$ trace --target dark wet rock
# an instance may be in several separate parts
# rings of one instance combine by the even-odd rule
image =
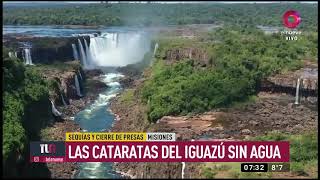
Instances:
[[[140,76],[142,73],[143,68],[136,66],[132,64],[129,64],[129,65],[122,67],[117,68],[117,71],[120,72],[126,76],[136,79],[139,77],[140,77]]]
[[[70,104],[66,106],[57,105],[57,109],[62,112],[65,121],[59,122],[53,122],[52,126],[48,127],[46,130],[46,137],[42,137],[43,141],[44,140],[65,141],[65,132],[80,132],[81,130],[80,126],[74,122],[74,116],[80,111],[84,109],[84,108],[95,100],[98,94],[105,90],[108,87],[104,86],[98,85],[94,83],[85,83],[87,91],[85,96],[81,98],[74,99],[70,99]],[[77,163],[47,163],[48,168],[51,173],[51,178],[56,178],[69,179],[73,177],[79,168]],[[93,71],[94,73],[89,74],[85,74],[87,77],[86,81],[97,81],[95,77],[100,75],[100,73],[96,73],[99,71]],[[60,78],[64,79],[64,78],[68,77],[72,77],[76,71],[71,71],[70,75],[64,74],[60,74]],[[89,71],[84,72],[88,73]]]
[[[117,68],[117,71],[123,74],[125,76],[121,78],[120,81],[119,81],[123,88],[130,88],[136,85],[136,84],[140,84],[139,81],[141,81],[143,70],[146,66],[147,63],[142,61],[136,64],[130,64],[126,66]]]
[[[126,76],[125,77],[120,79],[120,82],[123,88],[127,88],[132,87],[134,83],[134,79],[130,77]]]
[[[44,78],[48,79],[49,80],[53,80],[57,83],[56,84],[53,89],[50,89],[50,99],[52,99],[53,100],[55,105],[63,105],[62,96],[68,105],[71,99],[78,99],[80,98],[77,94],[75,83],[75,76],[78,75],[78,71],[76,69],[70,68],[72,69],[62,71],[62,70],[53,69],[49,69],[43,70],[41,72]],[[81,81],[81,79],[78,80]]]
[[[288,94],[295,95],[298,81],[298,78],[300,78],[300,93],[302,98],[306,98],[306,100],[310,100],[312,101],[314,99],[308,99],[308,97],[317,97],[318,95],[318,65],[314,63],[306,62],[305,61],[305,66],[299,70],[287,72],[287,73],[275,75],[262,80],[261,83],[259,90],[280,93],[284,93]]]
[[[82,94],[86,94],[88,92],[95,94],[97,94],[103,90],[107,88],[107,85],[101,81],[99,77],[102,72],[99,70],[86,70],[82,76],[86,76],[86,79],[81,79],[79,73],[81,73],[82,69],[77,67],[75,67],[68,70],[49,69],[41,71],[42,75],[47,79],[56,81],[57,85],[54,89],[50,89],[50,97],[54,102],[54,104],[60,106],[64,106],[61,95],[69,106],[72,102],[77,102],[81,97],[78,96],[75,84],[75,76],[77,76],[80,83],[80,89]],[[93,97],[88,96],[83,99],[92,98]]]
[[[19,36],[7,35],[4,39],[4,45],[13,49],[17,52],[18,58],[22,59],[22,47],[24,47],[23,43],[27,43],[32,46],[31,50],[31,54],[33,63],[38,64],[36,63],[45,64],[51,64],[55,62],[65,62],[74,60],[73,53],[72,44],[78,45],[78,38],[82,41],[86,40],[89,45],[90,41],[90,36],[84,36],[80,38],[78,37],[41,37],[23,36]]]
[[[98,76],[103,74],[103,71],[99,69],[94,69],[90,70],[84,70],[84,72],[86,76],[87,77],[91,77]]]

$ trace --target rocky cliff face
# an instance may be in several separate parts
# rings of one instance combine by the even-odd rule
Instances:
[[[90,70],[82,71],[82,69],[78,67],[69,68],[64,71],[56,69],[50,66],[50,70],[42,71],[46,78],[55,79],[58,85],[57,90],[52,90],[52,95],[57,109],[61,112],[63,117],[63,121],[59,122],[56,121],[51,125],[45,129],[45,132],[41,138],[42,141],[63,141],[65,138],[65,132],[81,132],[82,130],[78,124],[73,120],[76,114],[90,104],[97,98],[98,94],[105,90],[107,87],[105,83],[101,82],[100,76],[103,72],[99,70]],[[50,178],[59,178],[68,179],[72,178],[77,171],[79,167],[79,163],[49,163],[45,165],[48,169]],[[82,73],[83,83],[83,97],[81,98],[78,97],[74,88],[75,85],[74,76],[78,74],[79,80],[80,80],[79,74]],[[66,106],[63,105],[61,98],[58,93],[62,91],[64,95],[66,100],[69,99],[71,103]],[[49,111],[51,111],[50,105],[48,103]]]
[[[148,121],[145,116],[147,109],[141,102],[138,97],[137,91],[134,91],[134,100],[130,101],[123,101],[118,97],[112,100],[110,107],[112,111],[116,116],[117,120],[114,124],[112,130],[114,132],[155,132],[172,132],[173,127],[157,126],[160,124],[155,124],[151,125]],[[131,162],[129,163],[115,163],[114,168],[119,172],[132,178],[166,178],[179,179],[181,178],[182,164],[178,162],[138,162]],[[186,163],[185,172],[185,178],[197,178],[201,177],[200,171],[198,163]],[[137,82],[135,80],[135,85],[132,87],[137,87],[141,85],[141,81]],[[178,135],[178,139],[182,139],[180,135]],[[166,128],[171,128],[170,131]],[[200,120],[194,123],[200,122]],[[183,139],[187,139],[185,136]]]
[[[69,99],[74,99],[78,98],[75,83],[75,76],[78,76],[77,72],[73,71],[71,72],[67,72],[59,77],[60,83],[61,81],[61,86],[60,86],[62,91],[66,96]]]
[[[75,76],[78,76],[79,82],[80,80],[80,85],[84,83],[84,78],[81,80],[80,76],[84,77],[83,71],[82,70],[80,66],[71,66],[70,68],[62,70],[55,68],[44,69],[40,72],[42,72],[43,77],[54,82],[54,86],[50,91],[50,99],[52,99],[56,105],[64,105],[61,95],[64,99],[67,104],[68,104],[69,100],[72,99],[79,99],[76,88],[75,83]],[[80,88],[83,93],[83,87],[82,89]]]
[[[301,95],[305,97],[313,96],[314,97],[318,96],[318,68],[316,67],[305,67],[297,71],[287,73],[274,76],[268,78],[263,80],[261,83],[261,87],[260,87],[262,91],[281,92],[289,94],[295,95],[298,81],[299,78],[300,80],[300,87]]]
[[[207,52],[204,51],[204,50],[197,48],[180,48],[176,49],[172,49],[167,51],[166,53],[165,60],[166,58],[167,62],[172,63],[185,59],[194,59],[196,63],[197,64],[201,66],[205,66],[209,65],[209,58]]]
[[[78,39],[82,40],[82,44],[84,44],[84,40],[85,38],[89,45],[90,41],[90,36],[84,36],[80,38],[78,37],[67,37],[63,38],[59,37],[41,37],[19,36],[8,36],[8,35],[3,38],[3,42],[6,47],[12,48],[14,52],[18,52],[17,53],[18,58],[23,59],[23,49],[28,43],[31,47],[31,55],[33,63],[50,64],[57,62],[63,62],[70,61],[74,60],[73,53],[72,44],[76,44],[76,45],[79,50]]]

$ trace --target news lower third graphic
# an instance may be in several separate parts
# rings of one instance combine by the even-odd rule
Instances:
[[[30,147],[30,162],[122,162],[279,162],[289,162],[290,158],[290,146],[288,141],[176,141],[175,133],[149,133],[141,132],[101,133],[86,133],[72,132],[66,134],[66,141],[31,142]]]
[[[41,142],[39,141],[35,142],[31,142],[30,145],[30,161],[33,162],[65,162],[65,142],[61,141],[47,141],[49,142],[43,141]]]

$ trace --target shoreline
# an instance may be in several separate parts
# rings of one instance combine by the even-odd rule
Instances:
[[[77,99],[70,99],[70,103],[67,107],[61,106],[56,107],[63,112],[64,116],[64,120],[61,122],[53,122],[51,126],[46,127],[45,130],[48,134],[41,136],[42,141],[48,138],[55,140],[65,141],[65,132],[81,132],[83,131],[78,123],[74,121],[75,116],[87,106],[94,102],[98,95],[100,93],[107,88],[108,86],[95,88],[96,84],[94,84],[93,87],[87,87],[89,86],[83,87],[88,89],[85,96],[81,98]],[[46,163],[51,174],[50,178],[74,178],[79,171],[79,165],[77,162],[73,163],[63,163],[62,165],[57,163]],[[85,75],[87,76],[85,82],[89,80],[93,80],[101,75],[101,74],[88,75],[91,73],[86,72]]]
[[[121,174],[122,177],[126,177],[123,179],[136,179],[136,175],[135,177],[134,175],[127,172],[121,171],[116,165],[120,162],[114,162],[113,161],[112,166],[113,171],[119,174]],[[115,118],[113,122],[110,130],[108,131],[112,131],[112,128],[113,130],[115,124],[121,120],[120,116],[116,113],[113,112],[111,108],[109,109],[110,113],[114,114]],[[111,100],[112,101],[116,99],[120,94],[118,95]]]
[[[76,111],[71,111],[73,112],[72,114],[68,114],[68,118],[66,121],[70,122],[74,125],[78,127],[79,127],[79,129],[75,129],[74,132],[77,131],[83,132],[83,129],[80,129],[79,124],[74,121],[74,116],[75,118],[76,114],[83,110],[89,105],[96,100],[99,94],[107,89],[108,87],[103,88],[97,91],[94,87],[90,87],[88,88],[92,91],[90,92],[87,92],[87,95],[79,100],[74,100],[83,102],[79,108],[79,105]],[[73,170],[68,174],[72,174],[68,177],[63,177],[66,178],[75,178],[78,173],[79,175],[79,172],[80,168],[79,163],[75,162],[74,164],[73,162]],[[123,179],[130,179],[134,178],[134,176],[125,172],[114,170],[116,169],[112,169],[114,172],[120,174]],[[115,117],[114,122],[113,120],[112,126],[117,120],[118,122],[119,115],[113,113],[111,109],[108,109],[106,110],[111,112]],[[97,80],[97,77],[98,77],[103,74],[94,74],[89,77],[86,78],[88,79],[92,79]],[[109,101],[113,101],[119,94],[117,95]],[[85,75],[89,76],[90,72],[86,72],[88,73]],[[60,177],[50,177],[53,178],[62,178]],[[104,84],[101,80],[98,80],[100,82]],[[109,131],[111,131],[112,127],[111,128]],[[73,120],[70,119],[72,118]],[[64,128],[66,127],[61,127]]]
[[[121,92],[111,99],[110,98],[110,103],[108,108],[107,110],[114,115],[115,118],[109,131],[114,132],[115,128],[115,125],[119,124],[122,119],[120,115],[121,114],[116,111],[115,111],[113,106],[115,102],[117,102],[122,93],[125,92],[126,89],[128,89],[128,87],[125,83],[124,79],[132,78],[134,77],[129,77],[125,72],[121,72],[124,76],[119,82],[122,88]],[[117,164],[119,164],[119,162],[114,162],[112,165],[112,169],[117,173],[122,175],[124,178],[125,179],[135,179],[137,178],[136,175],[132,174],[134,172],[129,173],[130,171],[130,170],[126,172],[118,168]]]

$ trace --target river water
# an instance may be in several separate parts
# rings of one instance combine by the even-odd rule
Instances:
[[[75,116],[75,120],[80,126],[84,131],[90,132],[94,132],[109,131],[111,128],[114,121],[115,117],[109,110],[109,105],[111,98],[115,97],[120,91],[121,87],[118,81],[123,75],[116,73],[107,73],[101,76],[101,80],[108,86],[107,90],[99,94],[97,99],[91,105],[87,106],[84,110],[80,112]],[[114,179],[117,178],[121,178],[121,175],[112,170],[112,163],[107,163],[94,162],[90,163],[79,163],[80,168],[77,174],[76,172],[75,178],[110,178]]]
[[[36,37],[71,37],[77,34],[89,34],[99,32],[111,32],[109,33],[116,32],[122,33],[125,32],[137,32],[137,31],[141,32],[142,30],[141,28],[137,27],[125,27],[111,26],[107,27],[91,28],[86,28],[76,27],[72,28],[59,25],[55,26],[36,26],[26,25],[22,26],[12,25],[4,25],[3,28],[3,35],[15,34],[20,35],[28,35]]]
[[[105,132],[110,131],[113,123],[114,123],[115,117],[109,109],[110,100],[116,96],[122,89],[119,80],[123,75],[115,71],[114,72],[115,67],[111,68],[102,67],[98,69],[100,69],[105,73],[100,76],[101,81],[105,83],[108,87],[105,91],[99,94],[94,102],[86,107],[85,109],[77,113],[74,118],[75,122],[79,124],[83,131],[88,132]],[[99,29],[77,28],[65,28],[57,26],[3,26],[3,34],[8,34],[29,35],[39,37],[67,37],[74,36],[74,34],[87,33],[87,34],[94,33],[98,31],[103,32],[124,32],[135,31],[131,28],[120,27],[122,28],[115,27],[111,27]],[[78,172],[74,176],[74,178],[104,178],[117,179],[124,177],[120,174],[115,172],[112,168],[113,163],[109,162],[104,163],[96,162],[90,163],[79,163],[79,168]],[[107,62],[109,60],[107,56],[106,58]],[[105,55],[110,57],[110,54]]]

